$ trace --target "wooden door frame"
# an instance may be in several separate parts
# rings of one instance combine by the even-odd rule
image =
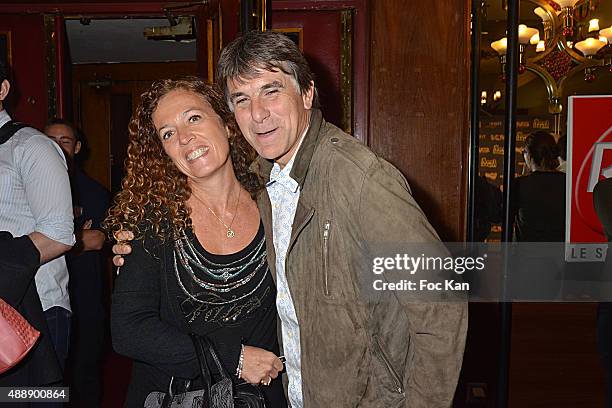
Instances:
[[[49,102],[55,101],[55,106],[48,110],[58,116],[65,117],[68,107],[67,99],[63,91],[65,87],[64,73],[61,67],[64,56],[63,29],[65,20],[79,18],[95,18],[95,19],[132,17],[137,18],[165,18],[163,9],[168,6],[184,4],[184,1],[171,0],[163,2],[155,2],[91,3],[67,2],[50,4],[33,2],[25,3],[10,3],[0,4],[0,14],[40,14],[44,16],[55,16],[53,26],[46,34],[50,41],[54,55],[48,55],[55,67],[53,78],[49,78],[47,87],[53,94]],[[222,13],[221,2],[217,0],[209,0],[208,4],[196,4],[177,11],[182,14],[193,15],[196,20],[197,27],[202,27],[196,31],[197,40],[196,59],[198,63],[198,73],[212,82],[214,80],[215,66],[219,56],[223,41]]]
[[[369,38],[369,21],[368,16],[369,0],[325,0],[311,1],[273,0],[272,5],[272,20],[274,24],[274,11],[297,11],[301,10],[308,11],[316,10],[329,11],[352,11],[353,19],[351,60],[348,65],[352,67],[351,101],[349,105],[352,110],[352,133],[356,138],[365,143],[369,143],[368,135],[369,109],[369,54],[368,50]]]

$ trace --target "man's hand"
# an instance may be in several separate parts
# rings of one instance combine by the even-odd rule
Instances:
[[[95,229],[87,229],[81,231],[79,235],[80,241],[79,243],[81,247],[81,252],[88,251],[93,251],[100,250],[103,248],[106,236],[103,232]]]
[[[113,234],[117,242],[112,248],[112,250],[115,255],[113,258],[113,264],[118,267],[123,266],[124,262],[123,255],[129,255],[131,252],[131,246],[128,242],[134,239],[134,234],[130,231],[123,230]]]
[[[277,378],[278,374],[283,370],[283,363],[275,354],[266,350],[259,348],[245,345],[243,353],[243,366],[241,376],[242,379],[252,384],[260,384],[269,385],[273,378]]]
[[[91,219],[88,219],[83,225],[82,229],[79,231],[75,231],[77,240],[76,245],[74,246],[72,251],[74,255],[79,255],[86,251],[95,251],[100,250],[103,248],[106,238],[105,234],[101,231],[96,229],[91,229],[93,223]]]

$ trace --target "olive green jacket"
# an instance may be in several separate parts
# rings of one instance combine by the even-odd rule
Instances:
[[[406,180],[396,168],[376,155],[357,140],[324,120],[319,110],[313,109],[309,129],[295,159],[291,175],[299,184],[301,189],[286,259],[286,274],[300,329],[301,360],[304,406],[308,408],[349,407],[391,408],[396,407],[451,407],[461,366],[467,328],[467,305],[465,301],[445,303],[406,302],[391,292],[382,293],[377,301],[365,292],[360,279],[371,280],[371,269],[364,268],[362,260],[379,255],[373,252],[386,242],[397,244],[406,243],[439,242],[438,236],[411,195]],[[264,189],[259,196],[258,202],[267,237],[268,259],[272,274],[276,276],[272,226],[271,203]],[[260,157],[252,167],[267,183],[273,163]]]

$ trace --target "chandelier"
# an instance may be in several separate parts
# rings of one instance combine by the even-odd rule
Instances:
[[[561,102],[563,87],[567,78],[583,71],[585,81],[591,82],[595,80],[597,69],[608,68],[612,73],[612,18],[608,21],[609,27],[600,29],[600,19],[587,19],[599,2],[595,0],[528,0],[535,7],[533,12],[538,18],[533,28],[523,24],[519,24],[519,75],[528,70],[542,79],[546,85],[549,101],[549,113],[559,113],[563,110]],[[489,44],[497,54],[501,64],[501,76],[505,79],[505,72],[507,45],[507,38],[505,37]]]

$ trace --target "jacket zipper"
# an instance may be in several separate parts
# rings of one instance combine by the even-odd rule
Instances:
[[[327,219],[324,225],[323,238],[323,259],[324,279],[325,295],[329,297],[328,271],[328,243],[331,224],[332,223]]]
[[[380,356],[393,380],[396,390],[400,394],[404,394],[403,386],[399,376],[389,361],[382,347],[379,337],[377,335],[373,335],[376,344],[379,351]]]

